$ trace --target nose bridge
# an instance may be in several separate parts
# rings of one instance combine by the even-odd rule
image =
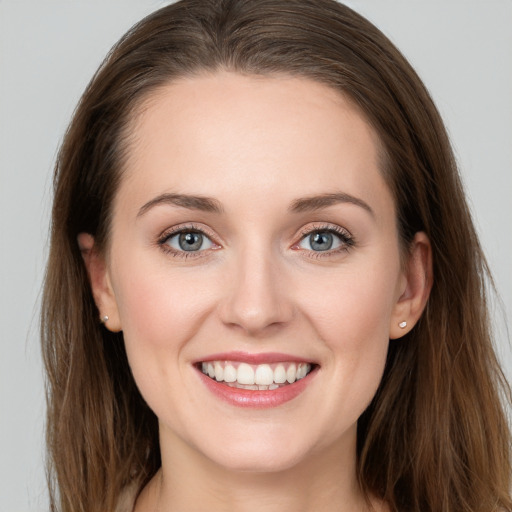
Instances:
[[[255,335],[263,331],[268,327],[286,323],[290,320],[293,314],[292,302],[286,293],[279,258],[271,248],[269,244],[248,243],[235,252],[230,260],[230,265],[226,286],[227,295],[222,308],[222,319],[224,323],[238,326],[251,335]]]

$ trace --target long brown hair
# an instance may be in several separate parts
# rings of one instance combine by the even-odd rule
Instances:
[[[47,373],[47,434],[51,511],[86,512],[113,510],[123,488],[134,484],[142,488],[160,466],[157,419],[139,394],[128,365],[121,332],[116,335],[101,327],[76,239],[79,232],[92,233],[98,248],[108,245],[112,201],[123,173],[123,159],[130,146],[128,125],[143,100],[157,88],[177,78],[220,69],[255,75],[288,74],[323,82],[352,100],[376,130],[383,147],[382,171],[395,198],[401,243],[405,251],[416,232],[425,231],[433,245],[434,283],[426,310],[415,328],[399,342],[391,342],[384,377],[374,400],[358,423],[358,475],[362,490],[387,502],[393,511],[426,511],[447,512],[512,510],[510,494],[510,434],[500,397],[509,401],[510,393],[493,351],[486,301],[488,269],[474,229],[444,125],[424,85],[402,55],[378,29],[355,12],[333,0],[183,0],[155,12],[131,29],[111,51],[83,94],[56,160],[51,241],[42,312],[42,344]]]

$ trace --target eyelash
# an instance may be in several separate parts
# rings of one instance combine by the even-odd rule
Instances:
[[[301,233],[301,239],[291,248],[297,248],[300,243],[308,237],[316,233],[329,233],[335,235],[340,239],[341,245],[339,248],[323,251],[306,251],[309,253],[307,257],[318,259],[325,258],[342,253],[350,251],[356,244],[355,238],[345,229],[335,225],[325,224],[326,225],[316,226],[312,229],[304,229]]]
[[[209,251],[221,247],[214,241],[214,237],[203,228],[192,224],[166,230],[158,239],[157,244],[164,252],[176,258],[181,258],[185,259],[192,258],[198,258],[206,256]],[[311,229],[305,229],[301,232],[300,239],[297,243],[293,244],[292,249],[300,250],[299,244],[308,237],[316,233],[330,233],[338,237],[341,243],[341,247],[332,250],[320,251],[306,250],[308,257],[318,259],[349,251],[356,243],[354,237],[346,230],[338,226],[329,224],[315,227]],[[167,243],[171,238],[184,233],[196,233],[206,237],[217,247],[213,249],[208,249],[197,251],[182,251],[176,250],[170,247]]]
[[[180,251],[172,248],[166,243],[173,237],[185,233],[196,233],[206,237],[216,246],[220,247],[217,243],[213,241],[214,239],[213,235],[207,232],[204,228],[191,224],[190,225],[182,226],[176,228],[172,228],[164,232],[158,239],[157,244],[164,252],[176,258],[188,259],[189,258],[197,258],[206,256],[205,253],[209,250],[195,251]]]

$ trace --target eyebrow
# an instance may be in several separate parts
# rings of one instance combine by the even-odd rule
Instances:
[[[184,194],[166,193],[161,195],[160,195],[144,204],[140,209],[137,215],[139,217],[146,213],[149,210],[156,206],[163,205],[167,205],[178,206],[184,208],[214,213],[222,213],[223,211],[222,205],[215,199],[202,196],[196,196]]]
[[[308,197],[296,199],[290,206],[290,212],[299,213],[319,210],[340,203],[348,203],[353,204],[362,208],[375,217],[375,213],[367,203],[361,199],[346,193],[341,192],[337,193],[329,193]]]
[[[167,205],[178,206],[184,208],[219,214],[225,212],[220,202],[213,198],[202,196],[197,196],[185,194],[166,193],[160,195],[144,204],[140,209],[137,215],[138,218],[143,215],[152,208],[159,205]],[[319,210],[340,203],[348,203],[353,204],[362,208],[368,212],[374,217],[375,215],[371,207],[363,200],[346,193],[340,192],[338,193],[329,193],[302,198],[297,199],[293,201],[289,209],[292,213],[300,213]]]

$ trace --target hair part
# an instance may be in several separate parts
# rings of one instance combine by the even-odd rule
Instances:
[[[111,51],[83,94],[56,160],[50,250],[42,306],[42,346],[47,375],[47,435],[51,510],[66,512],[113,510],[123,489],[129,485],[144,486],[160,467],[157,419],[139,394],[127,361],[122,335],[108,332],[100,324],[76,238],[81,231],[93,234],[98,250],[107,250],[114,200],[132,140],[131,126],[144,101],[158,89],[177,79],[222,69],[250,75],[287,75],[307,78],[328,85],[350,99],[372,125],[382,143],[382,171],[395,199],[400,239],[405,251],[417,231],[425,231],[432,244],[435,280],[425,312],[416,327],[401,340],[391,342],[383,379],[375,398],[358,423],[358,478],[363,491],[384,501],[394,510],[465,512],[480,510],[512,510],[510,495],[510,433],[500,400],[500,389],[508,401],[511,396],[492,347],[485,288],[489,273],[464,197],[460,178],[444,125],[425,87],[403,56],[377,28],[352,10],[332,0],[184,0],[158,10],[134,26]]]

